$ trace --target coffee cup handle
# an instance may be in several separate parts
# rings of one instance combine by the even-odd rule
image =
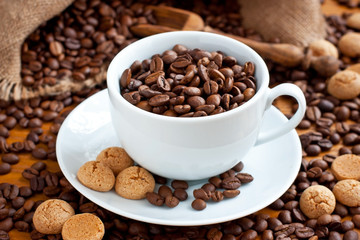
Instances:
[[[294,97],[298,103],[298,108],[295,114],[291,118],[291,119],[281,126],[277,127],[274,129],[263,132],[260,132],[256,142],[256,146],[262,144],[274,139],[287,133],[296,127],[300,122],[302,120],[306,110],[306,101],[303,93],[299,87],[293,84],[287,83],[283,83],[271,89],[268,89],[268,96],[266,102],[265,110],[267,110],[271,107],[273,100],[280,96],[285,95]]]

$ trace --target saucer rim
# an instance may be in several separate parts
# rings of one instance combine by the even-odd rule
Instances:
[[[96,98],[102,99],[103,104],[111,103],[108,94],[107,89],[103,89],[86,99],[72,110],[61,126],[59,131],[56,143],[56,153],[58,157],[58,164],[65,177],[77,191],[88,199],[101,207],[121,216],[140,221],[155,224],[173,226],[194,226],[214,224],[229,221],[243,217],[265,208],[281,196],[292,184],[296,177],[301,165],[302,151],[300,140],[295,129],[286,134],[291,138],[292,143],[297,151],[298,152],[293,154],[295,159],[298,154],[298,158],[294,161],[298,166],[294,168],[296,173],[291,172],[289,180],[278,189],[277,194],[275,194],[269,199],[264,200],[261,205],[259,204],[240,212],[230,214],[220,217],[211,218],[211,217],[200,220],[196,220],[178,221],[175,219],[171,221],[168,219],[163,220],[158,218],[154,218],[150,216],[145,216],[125,211],[126,209],[116,208],[98,198],[93,196],[92,192],[97,192],[82,185],[77,179],[72,176],[73,175],[64,164],[62,157],[62,153],[60,152],[63,139],[62,136],[66,130],[66,126],[71,120],[73,115],[75,115],[77,111],[81,111],[88,103]],[[272,106],[268,111],[274,111],[274,113],[278,114],[281,119],[285,121],[287,118],[276,107]],[[110,124],[110,121],[106,124],[106,125]],[[115,132],[113,137],[116,137]],[[264,143],[265,145],[270,143]]]

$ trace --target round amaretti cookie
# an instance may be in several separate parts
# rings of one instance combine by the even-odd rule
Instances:
[[[74,210],[69,203],[62,200],[56,199],[51,199],[45,201],[38,206],[33,216],[33,223],[36,230],[41,233],[46,234],[60,234],[64,223],[71,217],[75,214]]]
[[[134,165],[134,162],[123,148],[119,147],[108,147],[100,152],[97,156],[96,161],[102,162],[102,163],[106,165],[113,171],[115,176],[116,176],[124,169]]]
[[[356,180],[350,179],[345,179],[347,180],[342,180],[336,183],[333,189],[333,192],[337,200],[341,203],[347,206],[352,207],[359,207],[360,205],[360,182]]]
[[[324,186],[320,185],[315,185],[307,188],[302,194],[300,198],[300,203],[299,201],[301,211],[309,218],[317,218],[324,214],[330,214],[334,211],[336,203],[335,197],[331,190]]]
[[[358,156],[354,154],[343,154],[345,155],[338,156],[333,162],[331,166],[331,170],[337,180],[351,179],[360,180],[360,156]]]
[[[77,173],[77,177],[81,183],[85,186],[89,188],[97,191],[104,192],[111,190],[113,188],[115,181],[115,177],[113,171],[107,166],[100,162],[96,161],[89,161],[87,162],[81,166]]]
[[[105,229],[103,222],[98,217],[93,214],[87,213],[79,214],[73,216],[66,221],[64,225],[61,233],[64,240],[100,240],[104,237]]]
[[[146,197],[146,192],[153,192],[155,187],[155,182],[154,178],[151,173],[149,173],[146,169],[136,166],[132,166],[121,171],[118,175],[116,179],[115,187],[116,193],[125,198],[130,199],[142,199]]]

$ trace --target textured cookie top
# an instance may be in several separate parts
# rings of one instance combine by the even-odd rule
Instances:
[[[73,216],[66,221],[63,227],[62,232],[62,236],[64,240],[100,240],[103,238],[105,231],[104,225],[100,218],[92,214],[88,213],[78,214]]]
[[[100,162],[94,161],[89,161],[80,167],[80,168],[77,173],[77,176],[80,182],[85,186],[89,188],[94,190],[103,192],[111,190],[113,188],[115,181],[115,177],[112,170],[107,166]]]
[[[330,214],[335,210],[336,200],[334,194],[327,187],[320,185],[314,185],[306,189],[302,194],[300,198],[300,208],[305,215],[310,218],[317,218],[324,214]]]
[[[346,154],[338,157],[334,160],[331,166],[331,168],[332,172],[337,179],[338,180],[351,179],[360,180],[360,157],[354,154]]]
[[[153,192],[155,185],[155,181],[152,175],[146,169],[136,166],[131,167],[127,168],[120,172],[116,179],[115,189],[118,194],[123,197],[129,199],[142,199],[146,197],[146,192]]]
[[[45,234],[56,234],[61,233],[62,228],[65,221],[75,214],[74,210],[71,205],[66,202],[62,200],[54,199],[50,199],[40,204],[36,210],[33,217],[33,222],[35,227],[38,232]]]
[[[102,162],[102,163],[106,165],[113,171],[115,176],[117,176],[120,172],[126,168],[134,165],[134,162],[123,148],[119,147],[108,147],[100,152],[97,156],[96,161]]]
[[[352,207],[359,207],[360,205],[360,182],[356,180],[350,179],[345,179],[347,180],[342,180],[336,183],[333,189],[333,192],[337,200],[341,203],[347,206]]]

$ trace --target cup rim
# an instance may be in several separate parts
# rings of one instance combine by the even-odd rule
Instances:
[[[115,57],[111,61],[108,67],[107,74],[107,87],[111,102],[114,106],[112,99],[114,98],[117,103],[129,110],[145,117],[162,121],[185,123],[204,122],[225,119],[223,118],[228,118],[251,107],[258,101],[268,88],[269,82],[269,71],[265,62],[258,53],[247,45],[241,42],[226,36],[218,34],[199,31],[173,31],[171,32],[160,33],[140,39],[132,43],[117,53]],[[263,78],[261,86],[257,86],[256,94],[248,101],[242,105],[234,109],[223,112],[219,114],[212,115],[201,117],[174,117],[166,116],[146,111],[126,101],[121,95],[120,90],[118,92],[115,84],[119,84],[119,79],[115,78],[118,68],[114,65],[117,63],[117,59],[125,57],[128,52],[133,52],[137,47],[147,43],[150,40],[172,37],[173,38],[177,37],[182,38],[188,36],[194,36],[192,35],[213,38],[217,38],[217,42],[226,41],[232,44],[240,46],[242,48],[255,59],[256,59],[255,68],[262,67],[261,76],[257,76]],[[162,54],[157,51],[152,54]],[[219,44],[219,51],[221,51],[221,44]],[[174,44],[182,44],[178,42],[174,42]],[[129,68],[131,66],[128,66],[123,69]],[[134,59],[137,60],[145,60],[143,59]],[[200,45],[198,48],[202,49]],[[168,50],[167,48],[162,51]]]

